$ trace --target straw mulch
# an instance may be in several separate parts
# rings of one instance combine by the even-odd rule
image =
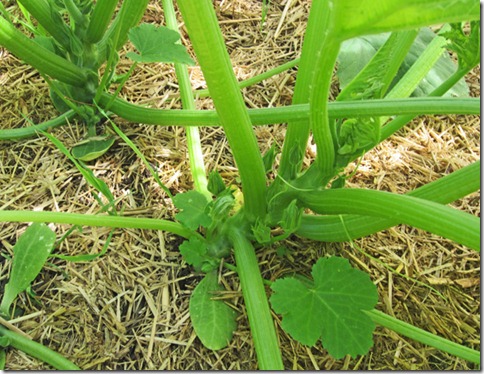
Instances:
[[[116,229],[106,255],[90,262],[70,262],[51,258],[32,286],[36,298],[22,294],[16,302],[18,317],[9,322],[31,338],[62,354],[84,369],[126,370],[257,369],[257,364],[238,279],[235,274],[224,270],[219,277],[227,291],[223,296],[238,313],[238,328],[228,348],[213,352],[203,347],[191,326],[188,310],[189,297],[200,278],[182,260],[177,248],[181,239],[168,233],[145,230]],[[433,333],[475,349],[480,349],[480,257],[478,253],[426,232],[400,225],[349,244],[318,243],[293,236],[283,244],[290,250],[288,256],[278,257],[275,246],[258,252],[263,276],[272,280],[295,271],[307,274],[320,256],[335,254],[348,258],[354,266],[369,273],[379,292],[378,309]],[[480,158],[479,118],[470,116],[422,117],[366,155],[348,185],[403,193],[467,165]],[[0,143],[0,209],[21,209],[67,212],[96,213],[99,208],[92,191],[72,164],[45,138],[40,137],[20,141]],[[260,29],[261,1],[221,1],[214,2],[238,79],[246,79],[297,57],[300,52],[310,1],[271,1],[265,26]],[[474,365],[377,326],[374,336],[374,346],[366,356],[336,360],[328,355],[320,343],[313,347],[300,346],[278,327],[285,368],[301,370],[395,370],[476,369]],[[172,203],[156,183],[142,163],[124,142],[118,140],[108,153],[90,164],[95,175],[106,181],[126,215],[172,219],[175,213]],[[22,113],[38,123],[55,116],[45,82],[37,73],[0,48],[0,112],[2,129],[24,124]],[[174,194],[192,189],[184,130],[180,128],[149,126],[116,119],[117,123],[159,172],[163,181]],[[180,108],[174,69],[168,64],[139,65],[121,94],[130,101],[162,108]],[[290,104],[296,73],[294,69],[243,90],[248,107],[280,106]],[[207,171],[218,170],[228,183],[237,184],[237,174],[223,131],[219,128],[201,129]],[[108,228],[83,227],[69,235],[56,252],[71,255],[100,252],[110,232]],[[8,280],[12,247],[28,224],[0,223],[0,291]],[[6,369],[49,370],[49,366],[14,349],[8,349]],[[275,142],[281,146],[284,136],[284,125],[256,128],[261,151],[265,151]],[[52,131],[68,147],[79,141],[85,130],[74,123]],[[475,193],[451,205],[476,215],[480,215],[480,194]],[[145,20],[158,24],[163,22],[162,11],[157,1],[152,1]],[[479,96],[479,72],[477,68],[468,78],[474,96]],[[191,71],[194,88],[204,88],[203,76],[194,66]],[[69,225],[50,224],[59,238],[69,229]],[[197,100],[198,108],[212,108],[210,99]],[[129,62],[122,57],[120,67],[127,70]],[[308,147],[308,161],[314,155]]]

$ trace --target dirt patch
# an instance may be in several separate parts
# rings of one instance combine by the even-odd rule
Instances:
[[[163,232],[116,228],[106,255],[91,262],[75,263],[51,259],[32,286],[37,298],[21,295],[15,305],[20,317],[11,322],[30,337],[67,357],[83,369],[100,370],[198,370],[202,369],[251,370],[258,368],[238,279],[232,272],[224,271],[219,275],[226,290],[225,299],[238,313],[238,327],[233,340],[227,348],[214,352],[204,348],[196,337],[189,320],[188,303],[190,295],[200,278],[183,262],[178,250],[180,238]],[[307,274],[320,256],[336,254],[348,258],[352,265],[368,272],[379,290],[378,309],[426,330],[475,349],[480,349],[480,254],[424,231],[401,225],[353,242],[332,244],[316,242],[293,236],[283,244],[291,251],[282,258],[272,246],[258,253],[263,276],[271,280],[295,271]],[[404,193],[469,164],[480,158],[480,125],[478,116],[425,116],[415,120],[406,128],[366,155],[348,185]],[[45,138],[38,137],[21,141],[0,143],[0,209],[19,209],[87,213],[100,210],[91,190],[75,167]],[[265,24],[261,29],[261,1],[221,1],[214,2],[238,79],[246,79],[297,57],[300,53],[310,1],[271,1]],[[378,327],[374,335],[374,346],[366,356],[333,360],[319,343],[314,347],[306,347],[295,342],[282,330],[276,317],[285,368],[300,370],[457,370],[476,369],[472,364]],[[92,163],[93,172],[107,182],[124,213],[135,216],[171,219],[175,213],[172,203],[129,147],[119,140],[107,154]],[[38,74],[0,48],[0,113],[3,129],[25,125],[22,113],[37,123],[57,115],[49,100],[47,86]],[[116,123],[144,154],[173,194],[192,189],[184,129],[175,127],[150,126],[116,119]],[[131,101],[161,108],[180,108],[174,69],[166,64],[139,65],[120,95]],[[242,90],[248,107],[290,105],[297,68]],[[237,184],[237,172],[223,132],[220,128],[204,128],[201,135],[207,171],[218,170],[227,182]],[[60,246],[59,253],[72,255],[101,252],[111,229],[84,227],[73,232]],[[12,247],[28,224],[0,223],[0,290],[8,280]],[[8,349],[6,369],[47,370],[51,368],[17,350]],[[284,138],[284,124],[255,128],[261,150],[265,152],[275,141],[280,147]],[[52,131],[69,148],[84,135],[84,128],[73,123]],[[480,216],[480,193],[475,193],[451,205]],[[152,1],[145,18],[148,22],[163,23],[162,12],[157,1]],[[479,68],[468,77],[474,97],[479,95]],[[194,88],[205,88],[200,69],[190,68]],[[70,225],[51,225],[59,238],[69,230]],[[197,108],[212,108],[211,99],[198,99]],[[121,69],[129,69],[129,62],[121,58]]]

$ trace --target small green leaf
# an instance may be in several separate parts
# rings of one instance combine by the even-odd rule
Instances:
[[[114,143],[115,139],[112,137],[107,137],[93,137],[89,138],[84,142],[80,143],[76,145],[72,148],[72,154],[76,159],[84,161],[90,161],[95,159],[107,152]]]
[[[180,38],[179,34],[175,31],[163,26],[157,27],[152,24],[148,24],[144,23],[130,30],[128,36],[130,40],[140,53],[128,52],[126,56],[136,62],[149,63],[155,62],[176,63],[182,63],[194,66],[194,62],[186,51],[185,47],[177,43]]]
[[[263,156],[263,161],[266,174],[267,173],[272,170],[273,165],[277,154],[277,150],[275,142],[271,147]]]
[[[179,247],[180,252],[187,263],[195,267],[196,270],[199,271],[207,260],[207,252],[208,248],[205,242],[194,236],[189,239],[190,240],[185,240]]]
[[[212,220],[208,214],[207,211],[208,202],[206,197],[198,191],[193,190],[184,193],[178,194],[173,198],[173,202],[176,207],[182,211],[177,213],[175,217],[181,223],[191,230],[197,230],[200,226],[207,227],[211,224]]]
[[[302,216],[302,209],[297,206],[297,201],[295,198],[284,210],[282,215],[282,219],[280,223],[281,227],[283,228],[286,233],[292,233],[296,231],[300,227]]]
[[[344,167],[351,161],[376,145],[379,141],[381,128],[379,118],[364,118],[362,117],[345,120],[339,128],[338,139],[339,147],[337,151],[336,159],[335,163],[338,168]]]
[[[286,278],[275,281],[271,287],[274,292],[270,299],[273,308],[277,313],[282,314],[282,328],[295,339],[304,344],[312,346],[321,338],[324,346],[334,358],[339,359],[349,353],[353,358],[357,355],[367,353],[372,345],[372,333],[375,327],[373,322],[363,311],[373,309],[377,301],[377,293],[376,288],[367,274],[359,270],[352,268],[346,259],[337,257],[319,259],[312,269],[313,284],[309,285],[295,278]]]
[[[217,282],[217,272],[213,271],[205,276],[195,289],[191,296],[189,306],[190,316],[195,332],[205,347],[213,350],[217,350],[226,347],[233,336],[233,332],[236,328],[236,312],[220,300],[213,300],[214,292],[224,290]]]
[[[257,218],[255,223],[252,227],[252,232],[257,242],[261,244],[267,244],[271,242],[271,229],[264,221],[259,218]]]
[[[221,193],[226,190],[226,187],[222,178],[220,174],[216,171],[212,171],[209,175],[207,188],[213,195],[217,196]]]
[[[5,286],[5,290],[0,307],[0,312],[8,317],[10,307],[12,303],[19,294],[28,288],[31,283],[38,275],[49,255],[54,245],[56,238],[55,233],[47,226],[43,223],[33,223],[19,238],[13,249],[14,254],[9,281]]]

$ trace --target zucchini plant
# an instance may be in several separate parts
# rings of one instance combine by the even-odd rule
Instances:
[[[194,189],[172,197],[178,211],[175,221],[130,217],[115,211],[98,215],[12,210],[0,210],[0,222],[39,222],[15,248],[11,275],[0,310],[7,319],[15,296],[26,289],[41,266],[29,267],[27,251],[35,251],[31,241],[53,240],[44,222],[124,228],[138,228],[169,231],[186,239],[178,249],[187,263],[204,276],[190,298],[190,316],[196,333],[206,347],[219,350],[228,344],[236,327],[234,310],[211,295],[220,288],[216,274],[222,263],[238,273],[260,370],[280,370],[284,367],[271,309],[282,317],[282,328],[296,340],[311,347],[320,340],[332,357],[365,355],[371,347],[375,323],[478,364],[480,353],[426,332],[375,310],[379,294],[368,274],[351,267],[348,261],[339,257],[321,258],[314,264],[310,278],[299,275],[278,279],[271,283],[269,299],[255,253],[293,234],[320,241],[333,242],[351,240],[403,223],[431,232],[478,251],[480,246],[479,218],[445,205],[479,189],[479,161],[409,193],[401,195],[374,190],[345,188],[345,167],[407,124],[415,116],[425,114],[479,114],[479,99],[441,97],[480,62],[479,3],[473,0],[410,0],[404,4],[395,0],[313,1],[302,48],[292,106],[247,110],[210,0],[177,0],[197,60],[206,80],[216,111],[196,110],[186,66],[194,63],[180,43],[172,1],[162,0],[167,27],[139,24],[149,0],[99,0],[95,2],[78,0],[16,0],[23,10],[38,21],[38,26],[28,28],[35,36],[30,38],[16,27],[14,18],[2,5],[0,21],[0,44],[41,73],[50,86],[52,100],[61,115],[47,122],[22,128],[0,130],[0,140],[15,140],[41,133],[57,141],[45,131],[75,117],[85,122],[87,137],[66,154],[82,168],[87,168],[83,162],[102,156],[115,141],[111,135],[97,133],[96,124],[114,114],[137,123],[186,126]],[[137,64],[155,62],[175,63],[184,110],[153,109],[129,103],[116,95]],[[243,202],[239,200],[216,171],[206,177],[198,132],[198,126],[222,126],[240,175]],[[389,33],[385,41],[361,70],[346,84],[335,101],[329,103],[329,91],[341,46],[345,41],[363,35]],[[458,54],[458,69],[425,97],[408,98],[447,47]],[[75,365],[39,344],[27,340],[0,326],[0,344],[21,349],[61,369],[72,369]],[[287,131],[277,167],[275,147],[262,156],[253,129],[254,125],[287,123]],[[396,76],[421,27],[445,24],[404,76]],[[119,51],[129,37],[138,52],[127,53],[134,63],[125,76],[115,75]],[[309,135],[313,135],[318,154],[309,167],[302,167]],[[463,22],[470,22],[470,32],[463,32]],[[22,276],[21,268],[29,269],[30,277]],[[92,185],[99,189],[104,187],[93,179]],[[119,86],[114,92],[109,89],[115,82]],[[123,135],[112,122],[115,134]],[[236,264],[228,263],[232,253]],[[45,261],[47,252],[37,262]]]

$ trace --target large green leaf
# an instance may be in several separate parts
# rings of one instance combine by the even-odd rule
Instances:
[[[27,289],[40,272],[52,249],[57,235],[47,226],[43,223],[33,223],[19,238],[13,249],[14,254],[10,276],[9,280],[5,287],[4,293],[0,307],[0,311],[3,315],[8,316],[10,307],[17,295]]]
[[[195,289],[190,299],[189,310],[192,323],[196,333],[203,345],[212,350],[217,350],[226,347],[231,338],[236,327],[236,312],[220,300],[214,300],[215,293],[224,289],[218,284],[216,271],[212,271],[205,276]]]
[[[271,287],[274,292],[270,299],[273,309],[278,313],[282,314],[282,328],[295,339],[304,344],[312,346],[321,338],[323,345],[334,358],[339,359],[348,354],[354,356],[367,353],[373,343],[372,336],[375,325],[363,311],[372,310],[377,301],[377,292],[367,273],[352,268],[347,259],[336,257],[319,259],[312,269],[313,285],[294,278],[285,278],[275,281]]]
[[[360,72],[373,57],[378,50],[384,45],[390,34],[388,33],[373,35],[368,35],[351,39],[342,43],[338,59],[338,69],[337,73],[341,88],[345,88]],[[447,52],[444,53],[422,81],[411,96],[426,96],[443,82],[457,70],[457,66],[452,60]],[[436,35],[428,28],[422,28],[411,47],[395,77],[394,83],[400,80],[403,76],[423,52],[427,46]],[[443,96],[456,96],[461,97],[468,96],[468,87],[463,79]]]
[[[385,32],[411,29],[451,22],[456,22],[480,19],[480,3],[475,0],[408,0],[404,1],[398,0],[350,0],[338,1],[332,0],[335,17],[334,35],[343,40],[360,35],[372,34]]]

